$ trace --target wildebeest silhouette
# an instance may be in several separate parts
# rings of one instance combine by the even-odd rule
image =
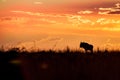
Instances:
[[[81,42],[80,44],[80,48],[84,48],[86,53],[87,53],[88,50],[92,52],[90,53],[93,53],[93,45],[89,44],[85,42]]]

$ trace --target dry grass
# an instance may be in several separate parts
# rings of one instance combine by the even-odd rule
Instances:
[[[28,51],[24,48],[21,49],[17,48],[12,48],[7,51],[6,51],[3,49],[4,48],[0,49],[0,62],[3,67],[0,67],[0,70],[1,68],[4,73],[4,71],[7,72],[10,68],[10,72],[5,76],[9,76],[10,73],[12,77],[10,78],[13,80],[120,80],[120,75],[119,77],[120,69],[120,51],[118,50],[114,51],[102,50],[104,51],[97,50],[96,52],[95,50],[93,54],[87,53],[87,54],[79,50],[70,50],[68,47],[64,50],[56,50],[58,51],[50,50],[46,50]],[[17,72],[16,72],[12,74],[12,72],[13,71],[19,71]],[[12,76],[15,75],[19,77]],[[13,67],[13,65],[15,66],[17,67]],[[11,71],[11,68],[13,70]],[[7,67],[6,65],[7,63]],[[19,70],[18,68],[19,66]],[[7,69],[8,67],[9,69]],[[22,76],[20,75],[22,74]],[[20,73],[21,71],[21,74]]]

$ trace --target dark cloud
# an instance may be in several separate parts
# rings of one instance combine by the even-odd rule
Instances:
[[[98,9],[101,11],[103,11],[103,13],[110,14],[120,14],[120,3],[116,3],[114,7],[101,8]]]
[[[7,20],[8,21],[13,19],[10,17],[1,17],[0,20],[2,21],[6,21]]]
[[[114,12],[110,12],[107,14],[120,14],[120,11],[112,11]]]
[[[112,10],[108,13],[111,14],[120,14],[120,3],[115,4],[115,7],[111,9],[113,9],[113,12]]]

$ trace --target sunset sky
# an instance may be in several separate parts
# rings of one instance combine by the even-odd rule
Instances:
[[[37,0],[0,0],[0,45],[9,46],[16,46],[21,47],[23,46],[28,48],[29,49],[33,47],[35,48],[44,49],[63,49],[67,46],[68,46],[72,49],[78,49],[79,47],[79,42],[84,41],[92,44],[96,47],[95,48],[99,47],[101,49],[109,48],[114,49],[120,49],[120,1],[118,0],[91,0],[93,1],[87,0]]]

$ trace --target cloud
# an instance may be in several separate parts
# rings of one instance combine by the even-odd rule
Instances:
[[[13,13],[27,15],[31,16],[32,19],[29,20],[29,23],[31,20],[33,24],[33,22],[38,22],[44,24],[45,23],[50,24],[54,24],[61,23],[57,21],[58,19],[56,18],[60,18],[59,19],[63,17],[64,16],[59,15],[55,14],[57,15],[53,14],[48,14],[36,12],[24,11],[10,11]],[[34,17],[35,16],[37,17]]]
[[[88,20],[87,20],[83,19],[85,20],[81,19],[81,16],[77,15],[66,14],[62,15],[58,14],[49,14],[36,12],[22,11],[10,11],[13,13],[20,14],[24,14],[32,16],[37,16],[37,18],[31,20],[35,20],[31,22],[37,21],[36,22],[40,21],[39,22],[39,24],[41,20],[43,24],[44,23],[46,23],[44,22],[55,24],[61,24],[70,22],[71,24],[71,22],[77,24],[75,23],[79,24],[80,22],[84,23],[88,23],[90,21]],[[64,22],[64,20],[65,20],[65,21]]]
[[[47,17],[64,17],[62,15],[54,14],[48,14],[36,12],[25,11],[21,11],[17,10],[19,11],[15,10],[17,11],[10,11],[13,13],[17,13],[24,14],[32,16],[42,17],[40,16]]]
[[[91,17],[93,18],[84,16],[76,15],[67,15],[67,18],[71,25],[72,23],[72,26],[77,27],[82,26],[80,27],[85,26],[87,26],[82,29],[94,29],[91,27],[98,26],[104,26],[103,29],[106,25],[107,26],[113,27],[114,25],[114,27],[119,24],[120,24],[120,20],[115,18],[107,18],[104,16],[100,18],[99,16],[98,18],[93,16]]]
[[[104,18],[101,18],[97,19],[96,23],[98,23],[102,25],[111,24],[120,24],[120,20],[110,19]]]
[[[70,14],[66,14],[62,15],[58,14],[49,14],[36,12],[22,11],[12,11],[13,13],[17,13],[24,14],[32,16],[38,16],[36,17],[30,17],[33,19],[27,20],[30,22],[28,23],[42,24],[40,23],[45,24],[43,23],[47,24],[51,24],[64,23],[64,24],[67,23],[65,24],[80,25],[87,24],[91,25],[100,23],[101,25],[106,24],[116,24],[120,23],[119,20],[111,19],[107,19],[103,17],[104,18],[99,18],[95,20],[97,21],[92,20],[89,16],[88,18],[83,16],[77,15],[73,14],[75,15]],[[109,10],[113,9],[111,8],[99,8],[99,10],[103,10],[104,11],[99,11],[98,14],[109,14],[110,11]],[[90,11],[85,11],[85,13],[93,13]],[[64,19],[65,21],[66,22],[63,21]]]
[[[73,28],[74,26],[74,30],[75,29],[79,27],[81,28],[82,26],[83,28],[81,29],[93,29],[93,27],[98,26],[99,30],[100,29],[99,27],[103,26],[102,28],[106,26],[108,26],[112,27],[117,25],[120,24],[120,20],[112,16],[110,17],[106,17],[106,15],[101,17],[100,16],[99,14],[98,17],[94,16],[95,15],[88,16],[76,14],[49,14],[36,12],[24,11],[11,11],[14,13],[19,15],[20,13],[22,16],[22,13],[24,17],[22,18],[23,17],[18,18],[17,22],[16,23],[18,23],[21,25],[21,24],[25,26],[38,26],[36,27],[40,26],[38,27],[43,26],[48,26],[48,25],[53,27],[57,27],[61,29],[62,27],[62,29],[67,28]],[[101,11],[101,12],[98,13],[100,14],[108,14],[109,11],[106,13]],[[12,20],[12,23],[15,23],[15,22],[16,21]],[[109,10],[108,9],[111,10],[108,8],[105,9],[105,10]],[[101,10],[104,10],[104,9],[104,8],[101,8]],[[7,22],[7,18],[5,18],[6,20]],[[9,21],[9,18],[8,19]],[[59,24],[60,23],[62,24]],[[83,26],[86,26],[84,27]]]
[[[120,14],[120,3],[116,3],[115,6],[116,7],[106,8],[99,8],[99,10],[98,14]]]
[[[52,24],[58,23],[54,20],[50,20],[45,18],[43,18],[38,20],[45,22]]]
[[[111,11],[113,12],[109,12],[108,14],[120,14],[120,11]]]
[[[67,22],[67,17],[72,15],[68,14],[53,14],[45,13],[35,12],[25,11],[21,11],[17,10],[19,11],[10,11],[13,13],[18,14],[27,15],[31,17],[31,18],[35,18],[33,19],[31,20],[33,20],[37,19],[35,20],[39,21],[39,24],[41,20],[43,23],[48,22],[46,23],[58,24],[62,24],[66,22]]]
[[[101,18],[99,19],[95,22],[100,23],[106,20],[105,18]]]
[[[112,27],[114,28],[105,27],[103,28],[102,29],[102,30],[111,31],[120,31],[120,28],[116,28]]]
[[[78,14],[92,14],[93,12],[94,11],[86,10],[84,11],[79,11]]]
[[[10,11],[13,13],[17,13],[30,15],[35,15],[40,16],[42,14],[38,13],[34,13],[27,11]]]
[[[36,1],[35,3],[34,1],[34,4],[39,5],[43,4],[43,2]]]
[[[115,4],[117,9],[118,7],[120,10],[120,3]]]
[[[74,25],[78,25],[76,26],[84,24],[88,24],[92,25],[93,24],[91,20],[87,18],[81,17],[83,16],[75,15],[70,16],[68,15],[67,17],[69,22],[70,22]]]
[[[104,15],[109,13],[109,11],[103,12],[99,11],[98,14],[104,14]]]
[[[24,17],[16,17],[10,16],[8,17],[1,17],[0,20],[0,24],[20,24],[18,25],[26,23],[29,19]]]
[[[10,17],[2,17],[1,16],[0,21],[8,21],[13,19]]]
[[[99,10],[108,10],[108,11],[112,9],[113,8],[99,8]]]

